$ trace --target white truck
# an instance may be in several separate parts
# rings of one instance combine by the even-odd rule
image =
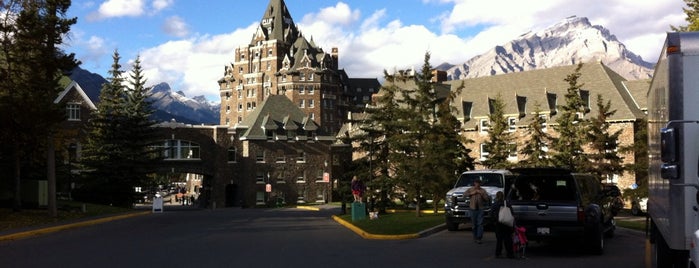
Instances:
[[[504,191],[505,184],[506,180],[510,180],[512,173],[507,170],[473,170],[464,172],[459,176],[455,183],[453,188],[446,193],[445,204],[445,221],[448,231],[454,231],[458,230],[459,224],[470,222],[471,213],[470,205],[470,199],[463,194],[468,188],[472,187],[475,180],[480,180],[482,188],[487,192],[490,197],[489,202],[485,211],[484,218],[490,218],[490,207],[498,191]]]
[[[699,263],[699,116],[699,32],[673,32],[668,34],[662,51],[658,61],[648,94],[649,182],[648,214],[650,218],[648,241],[650,246],[647,267],[697,267]]]

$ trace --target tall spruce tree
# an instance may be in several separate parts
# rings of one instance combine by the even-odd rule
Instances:
[[[88,137],[81,162],[84,167],[83,187],[76,197],[99,203],[127,207],[132,205],[132,190],[130,182],[131,178],[128,171],[131,167],[128,156],[129,140],[126,135],[128,126],[127,117],[126,90],[124,84],[123,72],[121,68],[119,52],[115,51],[113,55],[113,63],[109,72],[108,82],[104,84],[100,93],[100,100],[97,106],[97,111],[93,114],[93,118],[88,123]]]
[[[607,120],[616,113],[616,110],[611,110],[611,100],[605,103],[601,95],[597,95],[597,107],[598,111],[597,116],[590,119],[587,132],[587,138],[590,147],[587,154],[587,158],[589,159],[588,172],[595,174],[602,179],[612,179],[613,175],[622,175],[624,170],[623,163],[623,158],[619,156],[619,150],[618,139],[622,132],[621,129],[612,132],[610,129],[611,125]]]
[[[504,113],[505,109],[505,105],[501,95],[498,94],[494,99],[489,99],[489,105],[490,109],[489,120],[490,125],[488,129],[488,140],[484,145],[488,152],[487,160],[482,161],[482,164],[487,167],[497,169],[510,167],[511,163],[507,159],[513,151],[517,148],[514,137],[509,130],[509,123]]]
[[[587,162],[583,148],[583,146],[586,142],[586,121],[583,117],[586,111],[584,104],[580,95],[580,90],[583,85],[577,83],[581,75],[580,70],[583,65],[579,64],[573,73],[570,74],[563,80],[569,83],[565,96],[565,104],[560,107],[561,113],[557,116],[554,128],[558,133],[558,136],[553,138],[552,145],[553,153],[551,154],[553,164],[560,167],[568,168],[574,171],[582,171],[587,169]]]
[[[155,128],[153,128],[155,123],[151,118],[153,111],[152,104],[148,99],[150,88],[145,87],[146,80],[143,75],[140,58],[140,56],[136,58],[129,74],[129,87],[126,94],[125,110],[126,109],[124,133],[129,142],[124,145],[125,156],[130,164],[127,170],[130,174],[125,176],[131,179],[131,184],[135,185],[142,185],[147,178],[149,172],[149,168],[155,158],[156,153],[148,149],[150,144],[155,140]]]
[[[540,116],[541,112],[540,105],[535,103],[535,110],[526,129],[525,136],[529,138],[527,139],[519,153],[523,155],[523,159],[519,161],[519,165],[526,167],[546,167],[552,165],[547,152],[544,148],[548,148],[552,138],[550,134],[544,131],[544,124],[546,124],[546,119]]]
[[[36,156],[44,154],[44,150],[52,148],[48,143],[57,124],[65,119],[65,112],[53,101],[62,89],[58,82],[61,76],[79,64],[74,58],[74,54],[66,54],[59,47],[72,25],[76,23],[76,18],[66,18],[67,11],[72,2],[67,0],[25,1],[19,0],[0,1],[0,42],[2,46],[0,50],[0,123],[3,127],[0,133],[0,140],[3,145],[0,155],[7,156],[0,158],[11,163],[3,163],[12,166],[13,182],[13,208],[16,212],[21,209],[21,183],[22,172],[42,168],[34,164]],[[55,211],[55,201],[50,200],[50,210]],[[51,165],[54,160],[46,159],[46,164]],[[49,174],[49,179],[56,176]],[[54,155],[49,151],[48,156]]]

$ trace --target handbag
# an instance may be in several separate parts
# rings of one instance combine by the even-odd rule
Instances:
[[[507,206],[505,201],[502,206],[500,208],[498,214],[498,221],[503,224],[512,227],[514,224],[514,218],[512,214],[511,209]]]

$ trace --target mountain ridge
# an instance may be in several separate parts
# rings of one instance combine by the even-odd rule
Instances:
[[[599,25],[592,25],[586,17],[579,17],[571,16],[541,31],[524,33],[517,38],[504,44],[497,45],[484,53],[474,57],[461,64],[442,63],[436,68],[447,72],[447,79],[452,80],[463,79],[539,69],[568,65],[593,61],[599,61],[606,65],[628,80],[634,80],[651,78],[653,70],[653,65],[627,49],[609,30]]]

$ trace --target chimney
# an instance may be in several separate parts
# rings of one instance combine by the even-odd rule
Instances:
[[[333,47],[331,50],[331,56],[333,60],[333,68],[335,69],[339,69],[339,51],[337,47]]]

